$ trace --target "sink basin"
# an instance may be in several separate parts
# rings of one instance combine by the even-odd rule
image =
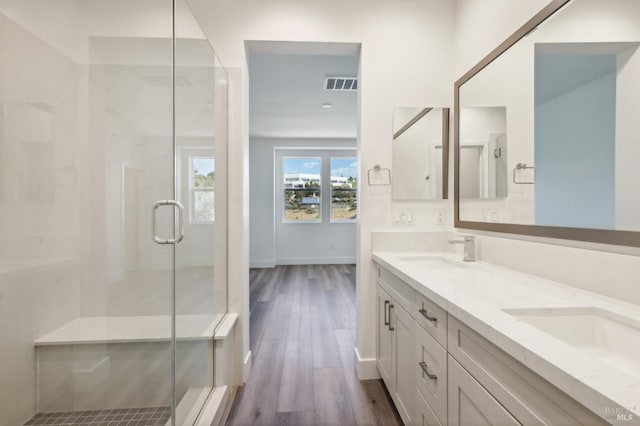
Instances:
[[[398,260],[417,266],[426,268],[435,269],[449,269],[462,268],[466,267],[460,262],[458,262],[439,256],[416,255],[412,256],[398,256]]]
[[[591,307],[573,307],[571,308],[510,309],[502,310],[518,320],[528,324],[578,349],[582,350],[615,367],[640,378],[640,346],[631,342],[640,342],[640,322],[602,309]]]

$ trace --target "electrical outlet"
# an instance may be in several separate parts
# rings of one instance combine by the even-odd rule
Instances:
[[[393,216],[393,224],[396,225],[413,225],[413,220],[414,220],[412,212],[401,212],[399,213],[395,213]]]
[[[445,217],[443,212],[441,211],[437,211],[436,214],[436,224],[439,225],[444,225],[445,223]]]

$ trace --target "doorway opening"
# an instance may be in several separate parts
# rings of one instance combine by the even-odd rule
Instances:
[[[270,268],[281,265],[341,264],[355,264],[359,181],[358,125],[358,100],[359,44],[343,43],[268,42],[247,42],[250,92],[250,147],[249,151],[250,189],[250,267],[255,268]]]

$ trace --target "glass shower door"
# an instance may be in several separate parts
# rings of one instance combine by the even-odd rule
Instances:
[[[139,422],[146,419],[163,425],[172,414],[174,388],[172,379],[173,359],[172,323],[175,246],[157,242],[176,238],[174,219],[178,209],[159,200],[174,200],[173,51],[173,5],[171,0],[132,2],[124,0],[108,1],[78,1],[72,4],[78,15],[76,31],[83,31],[87,58],[86,85],[79,90],[87,104],[78,109],[78,122],[87,132],[79,138],[89,161],[79,166],[83,196],[77,206],[79,215],[87,228],[79,231],[84,247],[77,251],[81,266],[80,299],[81,310],[74,329],[76,341],[64,358],[71,364],[70,385],[70,404],[64,411],[79,412],[94,411],[97,420]],[[39,354],[41,369],[48,364],[50,347],[42,347]],[[39,411],[54,411],[42,403],[43,388],[41,383]],[[60,390],[60,386],[50,389],[54,397]],[[144,25],[149,19],[153,19],[154,25]],[[47,376],[40,375],[43,384]]]
[[[0,425],[87,423],[192,424],[214,386],[214,331],[226,310],[226,116],[227,76],[183,0],[1,0],[0,9],[0,218],[0,330],[2,361],[0,365]]]
[[[173,45],[173,4],[172,0],[7,0],[0,2],[0,210],[3,240],[0,244],[0,338],[3,347],[0,368],[0,424],[10,426],[31,423],[73,423],[128,422],[164,424],[169,419],[174,403],[172,313],[174,303],[175,245],[155,243],[152,237],[154,211],[158,239],[174,239],[176,209],[166,204],[154,210],[156,201],[175,199]]]

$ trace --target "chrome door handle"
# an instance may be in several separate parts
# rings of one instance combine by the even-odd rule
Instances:
[[[391,326],[391,309],[395,308],[393,304],[389,304],[389,319],[388,328],[390,331],[394,331],[395,329],[395,328]]]
[[[172,200],[160,200],[155,203],[153,207],[152,218],[152,233],[154,241],[159,244],[176,244],[182,241],[184,237],[184,207],[178,201]],[[163,239],[158,236],[157,231],[157,212],[160,206],[168,206],[178,207],[178,228],[177,237],[173,239]]]
[[[389,322],[387,314],[387,309],[390,302],[387,299],[384,303],[384,324],[385,326],[389,326]]]
[[[423,315],[425,318],[434,324],[434,326],[437,325],[438,318],[429,316],[428,312],[426,309],[422,308],[423,309],[419,309],[419,313]]]
[[[423,362],[419,362],[418,364],[421,368],[424,374],[426,374],[429,379],[433,380],[437,380],[437,375],[429,373],[428,368],[429,365],[427,363]]]

